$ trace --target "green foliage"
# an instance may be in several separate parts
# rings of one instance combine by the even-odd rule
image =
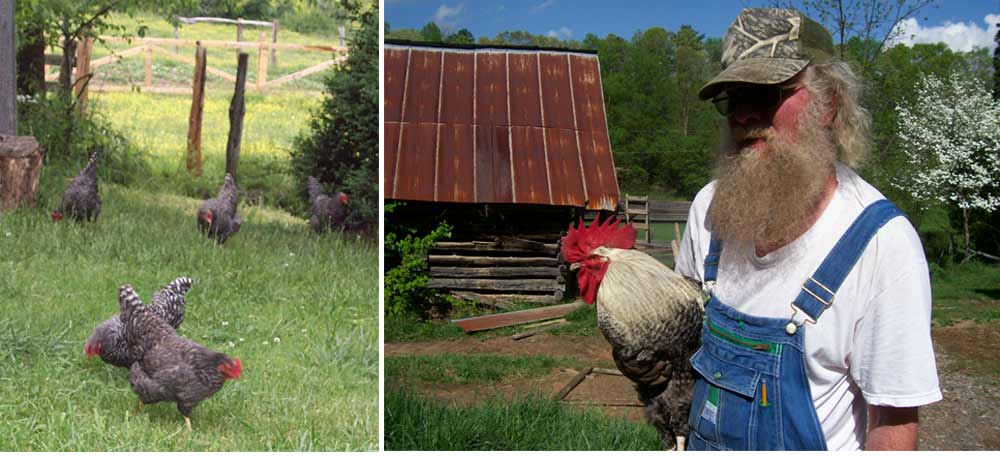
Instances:
[[[435,22],[428,22],[425,26],[421,28],[420,33],[423,41],[430,42],[442,42],[443,35],[440,29]]]
[[[378,113],[379,91],[379,34],[377,10],[364,10],[361,5],[346,1],[342,5],[360,24],[360,28],[353,36],[349,44],[351,51],[343,67],[330,73],[326,81],[326,96],[320,109],[310,123],[310,132],[296,139],[291,159],[297,180],[304,183],[310,174],[325,183],[332,183],[334,187],[350,196],[353,210],[346,224],[365,227],[373,233],[378,217],[378,171],[379,159],[378,140],[379,124]]]
[[[427,264],[425,258],[427,250],[438,240],[449,237],[451,233],[451,227],[444,222],[427,234],[418,233],[416,229],[404,226],[386,226],[384,241],[384,262],[386,269],[384,276],[384,308],[387,315],[396,315],[423,316],[430,306],[440,300],[436,292],[426,287],[429,282],[429,278],[426,273]],[[393,202],[386,205],[384,213],[390,214],[396,206]]]
[[[461,328],[447,321],[427,320],[421,319],[412,315],[402,314],[387,314],[384,318],[384,342],[452,339],[463,337],[465,333]]]
[[[621,418],[606,417],[596,410],[576,411],[548,397],[526,396],[510,399],[497,396],[471,407],[449,406],[433,399],[422,398],[407,390],[389,389],[385,394],[385,449],[389,451],[413,450],[466,451],[508,450],[512,451],[577,450],[604,451],[643,450],[652,451],[663,450],[655,429],[643,423],[631,422]]]

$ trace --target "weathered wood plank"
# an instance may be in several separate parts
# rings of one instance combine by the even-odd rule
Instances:
[[[196,177],[202,175],[202,167],[201,144],[204,102],[205,72],[207,58],[206,49],[202,47],[196,48],[195,69],[192,90],[192,104],[189,117],[189,124],[186,159],[186,169]]]
[[[539,327],[510,336],[512,340],[520,340],[567,325],[570,323],[565,319],[559,319],[558,320],[554,320],[545,323]]]
[[[479,277],[483,278],[492,277],[508,278],[521,277],[541,277],[554,278],[560,276],[561,272],[561,268],[557,267],[488,267],[478,268],[456,267],[444,267],[434,266],[429,269],[430,276],[435,277],[443,277],[466,278]]]
[[[476,266],[558,266],[560,262],[555,258],[529,257],[501,257],[479,256],[441,255],[428,255],[428,263],[432,265],[451,265]]]
[[[562,317],[584,305],[582,300],[567,304],[556,305],[490,315],[451,320],[451,322],[459,326],[467,332],[471,332],[516,325]]]
[[[267,88],[278,86],[289,82],[303,78],[315,73],[326,69],[334,65],[337,62],[334,60],[329,60],[288,75],[277,78],[266,83],[264,87]]]
[[[450,294],[463,299],[476,302],[493,307],[504,309],[508,308],[516,302],[538,304],[555,304],[561,301],[561,298],[554,295],[530,295],[508,294],[485,294],[468,291],[456,290],[451,290]]]
[[[588,376],[594,367],[589,367],[582,370],[567,383],[555,396],[555,400],[559,401],[566,397],[571,391]]]
[[[518,279],[504,280],[465,278],[431,278],[428,285],[429,288],[452,289],[488,290],[505,291],[520,291],[553,292],[565,289],[565,285],[559,283],[555,280],[551,279]]]
[[[99,39],[109,42],[140,43],[166,45],[196,46],[199,41],[203,47],[210,48],[239,49],[256,49],[261,45],[256,42],[238,42],[218,40],[198,40],[163,38],[148,37],[140,38],[126,38],[102,35]],[[349,48],[345,46],[323,45],[276,43],[269,43],[265,42],[264,45],[267,49],[313,51],[342,53],[340,52],[348,52]]]
[[[229,109],[229,116],[230,126],[226,149],[226,172],[234,177],[235,181],[237,178],[237,171],[240,152],[245,111],[245,95],[248,61],[248,54],[241,52],[238,57],[237,81],[234,90],[234,95],[231,101]]]

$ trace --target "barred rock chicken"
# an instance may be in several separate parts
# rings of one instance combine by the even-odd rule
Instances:
[[[227,380],[240,378],[242,371],[241,361],[204,347],[188,339],[178,336],[172,327],[145,307],[130,285],[123,285],[119,291],[119,302],[126,340],[130,351],[138,357],[131,366],[129,376],[131,387],[140,398],[139,409],[145,404],[167,401],[176,402],[178,411],[184,416],[187,431],[192,432],[190,415],[196,405],[219,391]]]
[[[129,368],[135,359],[127,350],[122,321],[120,314],[116,314],[97,326],[85,343],[84,350],[87,357],[99,356],[104,362],[120,367]],[[178,328],[183,321],[186,304],[186,295],[192,284],[192,280],[187,277],[178,277],[153,295],[152,304],[148,310],[163,320],[173,328]]]
[[[312,215],[309,221],[310,227],[317,233],[321,233],[327,229],[343,229],[346,220],[350,212],[348,196],[340,191],[334,196],[323,193],[323,185],[314,177],[308,176],[307,183]]]
[[[214,239],[221,245],[229,238],[238,232],[242,222],[242,218],[236,214],[239,197],[237,188],[233,177],[227,172],[224,183],[219,190],[217,197],[204,201],[199,208],[197,214],[197,223],[201,232]]]
[[[657,429],[664,447],[682,449],[689,430],[688,418],[696,375],[688,360],[699,347],[702,320],[704,313],[704,298],[699,287],[648,255],[633,249],[636,233],[631,224],[621,227],[618,220],[609,219],[603,224],[595,222],[586,228],[581,218],[577,230],[570,226],[568,233],[562,240],[562,255],[577,273],[577,279],[582,299],[588,304],[596,304],[597,324],[605,338],[612,346],[612,354],[619,369],[635,383],[640,399],[644,403],[646,420]]]
[[[97,160],[99,151],[95,150],[91,155],[87,165],[73,180],[62,196],[61,206],[50,213],[53,221],[61,221],[66,215],[77,221],[96,221],[101,209],[101,200],[98,190],[98,184],[96,172]]]

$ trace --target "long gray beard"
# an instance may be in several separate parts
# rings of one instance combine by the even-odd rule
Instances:
[[[810,217],[820,201],[829,175],[836,159],[836,147],[827,128],[821,125],[815,112],[808,111],[802,115],[798,140],[770,135],[763,148],[756,151],[748,148],[737,153],[722,153],[716,167],[717,186],[707,215],[709,226],[715,235],[729,243],[741,248],[750,248],[761,245],[785,244],[801,231],[801,224]],[[726,146],[729,152],[736,147],[731,138]]]

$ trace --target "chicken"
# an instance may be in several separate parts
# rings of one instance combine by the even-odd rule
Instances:
[[[53,221],[59,221],[68,216],[77,221],[96,221],[101,209],[101,200],[98,190],[98,184],[96,170],[98,155],[96,149],[91,155],[87,165],[73,180],[62,196],[61,206],[50,213]]]
[[[309,221],[310,227],[317,233],[321,233],[328,229],[343,229],[346,220],[350,212],[348,196],[344,193],[338,192],[333,196],[323,193],[323,186],[314,176],[307,177],[307,183],[312,215]]]
[[[130,352],[137,356],[130,368],[129,379],[132,389],[140,398],[139,406],[164,401],[175,402],[178,410],[184,417],[188,433],[192,430],[190,416],[196,405],[219,391],[227,380],[240,379],[243,365],[240,360],[206,348],[188,339],[178,336],[172,327],[145,307],[130,285],[125,285],[119,288],[119,302],[125,336]]]
[[[128,352],[124,336],[121,314],[117,314],[97,326],[85,343],[84,350],[87,357],[99,356],[104,362],[120,367],[129,368],[134,360],[133,356]],[[186,295],[192,284],[192,280],[187,277],[178,277],[153,295],[152,304],[148,310],[163,320],[173,328],[178,328],[184,319],[186,300]]]
[[[596,305],[598,327],[612,347],[612,354],[618,368],[634,382],[644,407],[647,421],[657,429],[664,447],[682,449],[689,430],[688,420],[696,374],[688,360],[699,348],[705,299],[699,287],[648,255],[633,249],[636,234],[631,224],[619,228],[619,221],[610,218],[604,224],[596,222],[585,228],[582,219],[577,230],[570,226],[568,233],[562,240],[562,255],[577,273],[577,281],[582,298],[587,304]]]
[[[228,172],[225,177],[225,182],[221,187],[216,198],[208,199],[202,203],[197,212],[197,223],[201,232],[216,240],[218,244],[223,244],[226,240],[239,231],[243,219],[236,214],[239,198],[238,191],[233,177]]]

